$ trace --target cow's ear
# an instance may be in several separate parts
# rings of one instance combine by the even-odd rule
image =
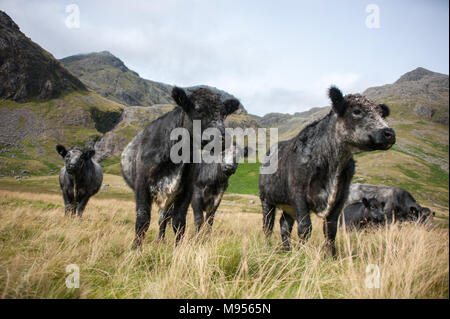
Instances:
[[[328,94],[332,102],[332,107],[335,113],[339,116],[343,116],[345,112],[346,106],[346,104],[342,93],[337,87],[333,86],[332,85],[329,89]]]
[[[234,113],[239,107],[240,103],[237,99],[229,99],[224,102],[226,114],[227,115]]]
[[[362,198],[362,202],[365,207],[369,207],[369,203],[367,199],[368,198],[363,197],[365,198]]]
[[[58,144],[56,147],[56,152],[57,150],[58,154],[64,158],[66,156],[67,152],[66,148],[62,145]]]
[[[174,87],[172,90],[172,97],[178,106],[180,106],[186,113],[190,113],[190,112],[194,107],[193,103],[191,101],[186,94],[186,93],[183,89],[178,87]]]
[[[389,107],[385,104],[379,104],[379,106],[381,110],[381,114],[382,118],[385,118],[389,116],[390,115],[390,111]]]
[[[95,150],[93,149],[89,149],[83,154],[85,154],[85,158],[87,159],[91,159],[95,154]]]

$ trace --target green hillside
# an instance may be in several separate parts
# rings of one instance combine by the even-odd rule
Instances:
[[[54,149],[57,143],[83,146],[92,145],[102,137],[104,132],[115,126],[121,118],[124,106],[115,102],[106,99],[93,92],[72,92],[48,101],[33,101],[25,103],[19,103],[8,100],[0,100],[0,112],[2,119],[2,124],[0,128],[0,175],[5,176],[30,175],[46,175],[56,172],[62,165],[62,161]]]

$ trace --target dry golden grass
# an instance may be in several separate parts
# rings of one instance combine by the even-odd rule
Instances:
[[[231,194],[220,208],[211,235],[193,236],[192,213],[188,214],[187,237],[180,246],[175,247],[171,229],[164,243],[157,243],[157,213],[153,210],[151,225],[142,250],[130,250],[134,234],[134,202],[126,200],[92,198],[82,219],[64,218],[61,197],[55,194],[41,194],[7,191],[0,191],[0,297],[5,298],[394,298],[449,298],[449,232],[447,228],[428,228],[412,224],[396,225],[376,230],[350,233],[340,230],[337,239],[338,258],[333,259],[324,254],[321,219],[313,218],[313,235],[304,247],[297,244],[295,230],[292,237],[293,251],[284,253],[281,249],[278,223],[273,237],[268,243],[261,233],[261,215],[256,213],[242,213],[232,202],[240,200]],[[70,289],[65,286],[66,268],[70,264],[77,264],[80,269],[80,289]],[[371,264],[377,265],[380,272],[379,288],[366,288],[366,267]]]

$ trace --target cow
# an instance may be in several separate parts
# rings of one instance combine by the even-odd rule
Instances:
[[[280,142],[270,149],[265,156],[269,159],[261,166],[259,180],[260,197],[263,211],[263,230],[267,237],[272,233],[276,207],[283,211],[280,220],[282,243],[286,250],[290,249],[289,238],[294,222],[298,222],[297,231],[302,244],[309,238],[312,228],[310,210],[324,219],[323,229],[328,249],[335,257],[335,240],[338,218],[348,195],[349,186],[355,170],[353,155],[361,152],[379,150],[387,150],[394,144],[396,139],[394,130],[388,127],[385,119],[389,114],[389,108],[383,104],[377,104],[358,94],[349,94],[344,97],[341,91],[332,85],[328,92],[332,105],[331,111],[323,118],[308,125],[294,138]],[[274,156],[278,158],[278,168],[275,172],[267,173],[263,172],[269,164],[275,161]]]
[[[238,147],[232,145],[227,150],[223,151],[221,155],[222,161],[209,163],[204,162],[191,165],[192,173],[192,183],[186,187],[192,187],[192,192],[191,204],[193,209],[196,231],[198,234],[205,220],[204,211],[206,214],[206,220],[208,224],[208,232],[212,228],[216,211],[228,186],[228,180],[236,171],[240,157],[247,153]],[[173,212],[170,210],[166,211],[161,209],[159,223],[160,228],[159,233],[159,241],[164,239],[167,222],[171,219]],[[186,211],[178,213],[188,213]]]
[[[345,225],[346,228],[350,228],[360,229],[367,226],[372,225],[381,224],[385,219],[384,213],[383,211],[385,203],[384,202],[380,203],[377,199],[373,198],[368,199],[364,197],[361,201],[352,203],[348,205],[344,208],[343,212],[340,217],[340,226],[342,227]]]
[[[193,148],[193,120],[199,120],[201,124],[201,133],[208,128],[215,128],[219,130],[223,139],[225,130],[224,123],[225,117],[238,109],[240,102],[236,99],[222,100],[220,95],[206,88],[200,88],[195,90],[188,96],[183,88],[173,87],[172,96],[178,107],[160,117],[152,122],[140,132],[136,136],[125,148],[121,157],[122,174],[126,182],[135,193],[136,210],[135,237],[133,244],[134,249],[141,246],[150,222],[151,203],[156,202],[160,210],[167,211],[171,206],[175,216],[172,223],[173,229],[177,235],[177,243],[184,234],[185,224],[185,216],[176,212],[186,210],[190,202],[192,187],[183,187],[192,183],[191,179],[190,168],[192,161],[193,152],[191,151],[188,159],[178,162],[171,159],[171,148],[182,141],[170,139],[171,132],[177,128],[183,128],[189,135],[190,148]],[[200,148],[209,142],[202,140]]]
[[[361,200],[361,198],[366,197],[376,198],[378,201],[386,202],[384,212],[386,216],[386,220],[389,222],[398,221],[417,221],[420,223],[426,223],[427,221],[431,221],[435,213],[428,208],[420,206],[411,194],[407,191],[399,187],[394,187],[379,185],[379,186],[367,184],[363,184],[355,183],[350,186],[348,201],[348,203]]]
[[[102,167],[92,159],[96,152],[92,149],[85,149],[78,147],[72,147],[67,150],[63,145],[57,144],[56,149],[57,153],[64,159],[65,166],[60,169],[59,181],[63,196],[66,216],[73,216],[77,215],[81,218],[89,199],[98,192],[102,184],[103,176]]]

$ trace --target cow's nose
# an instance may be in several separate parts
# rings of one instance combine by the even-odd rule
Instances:
[[[387,128],[383,130],[383,135],[386,140],[390,142],[393,141],[395,141],[395,134],[394,130],[390,128]]]

